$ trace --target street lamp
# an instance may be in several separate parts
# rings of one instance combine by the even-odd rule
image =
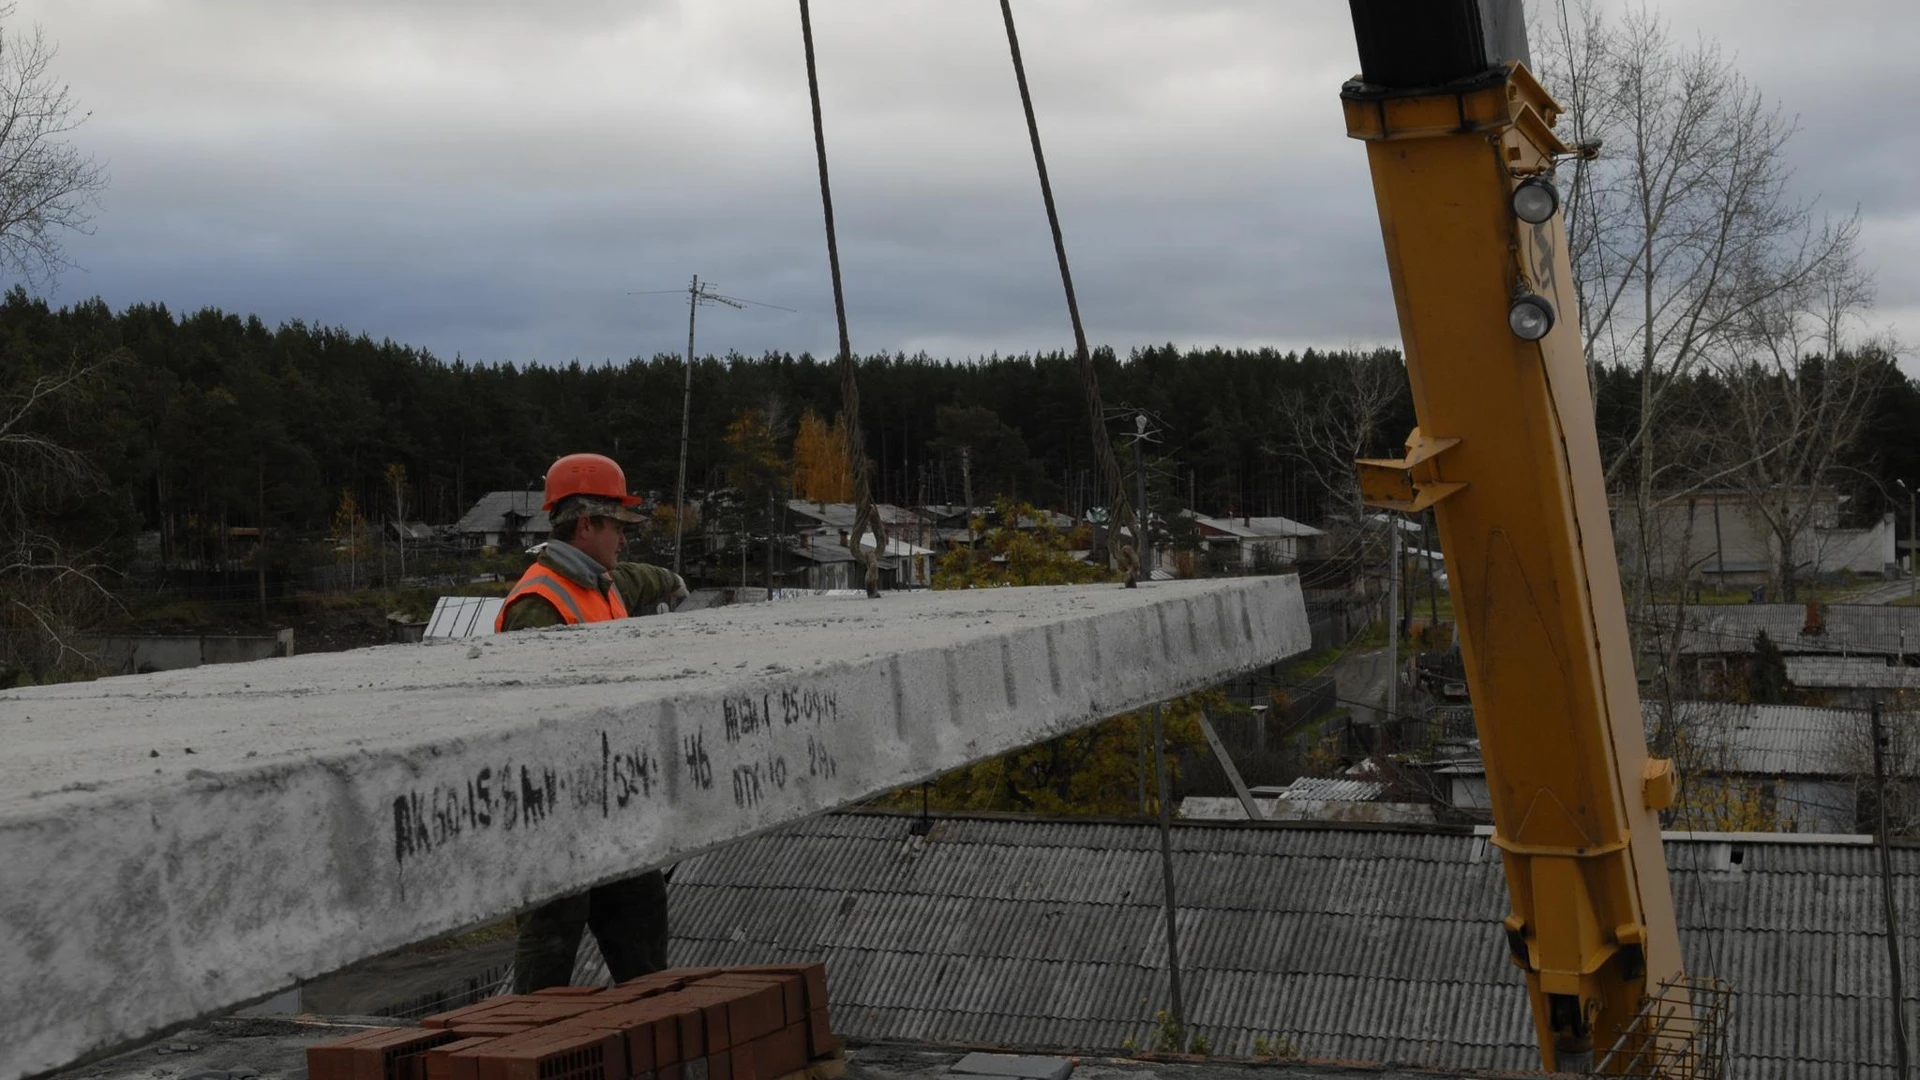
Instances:
[[[1916,590],[1920,590],[1920,535],[1916,535],[1915,529],[1916,515],[1916,499],[1917,493],[1915,487],[1897,478],[1894,483],[1909,496],[1908,567],[1910,583],[1910,597],[1916,595]]]

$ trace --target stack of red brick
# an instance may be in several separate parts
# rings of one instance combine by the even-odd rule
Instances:
[[[381,1028],[308,1049],[309,1080],[779,1080],[837,1052],[828,1022],[826,981],[822,964],[795,966],[675,969],[638,978],[614,987],[557,987],[532,994],[491,998],[468,1007],[425,1018],[420,1028]]]

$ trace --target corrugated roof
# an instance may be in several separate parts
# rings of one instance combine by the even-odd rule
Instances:
[[[1284,789],[1281,798],[1301,800],[1354,801],[1372,801],[1380,798],[1387,792],[1387,785],[1381,782],[1333,777],[1313,777],[1303,776],[1296,779]]]
[[[803,499],[792,499],[787,503],[791,512],[837,528],[851,529],[857,517],[857,506],[852,503],[818,503]],[[926,526],[926,520],[911,510],[887,503],[875,503],[874,510],[884,525]]]
[[[1889,656],[1920,651],[1920,607],[1849,604],[1822,605],[1819,634],[1802,633],[1808,624],[1808,610],[1805,604],[1739,604],[1733,605],[1694,605],[1679,609],[1680,650],[1687,653],[1734,653],[1751,651],[1755,636],[1763,629],[1776,646],[1788,654],[1837,654],[1860,653]],[[1675,625],[1675,609],[1661,608],[1649,614],[1649,621],[1669,629]]]
[[[1231,536],[1248,539],[1263,539],[1293,537],[1315,537],[1325,535],[1320,529],[1280,516],[1217,518],[1190,512],[1182,512],[1197,524]]]
[[[1857,711],[1814,707],[1696,702],[1680,702],[1675,704],[1683,726],[1695,741],[1695,751],[1717,771],[1766,776],[1850,776],[1853,770],[1843,765],[1843,747],[1858,737],[1861,717]],[[1648,730],[1652,731],[1660,711],[1657,703],[1647,703]]]
[[[1853,775],[1852,750],[1860,744],[1863,715],[1858,710],[1713,702],[1679,702],[1675,704],[1692,744],[1691,755],[1714,773],[1771,777],[1849,777]],[[1483,762],[1464,759],[1436,767],[1434,773],[1446,775],[1484,775]],[[1660,702],[1645,701],[1643,707],[1648,737],[1654,737],[1662,710]]]
[[[672,881],[673,963],[827,962],[837,1030],[854,1037],[1097,1051],[1151,1046],[1154,1014],[1168,1003],[1157,830],[1151,823],[943,819],[926,838],[912,837],[906,817],[844,815],[824,817],[687,860]],[[1455,833],[1179,824],[1173,829],[1184,989],[1191,1022],[1221,1053],[1250,1054],[1254,1037],[1284,1034],[1309,1056],[1484,1069],[1537,1068],[1531,1023],[1520,979],[1508,962],[1499,920],[1509,911],[1499,856],[1483,836]],[[1728,978],[1736,987],[1731,1075],[1821,1077],[1890,1076],[1891,1048],[1884,1022],[1886,983],[1874,848],[1838,840],[1789,841],[1703,834],[1667,842],[1689,971]],[[1894,850],[1896,903],[1906,912],[1920,909],[1920,849]]]
[[[1920,668],[1898,666],[1878,657],[1811,656],[1785,657],[1785,665],[1788,679],[1794,686],[1806,689],[1920,689]],[[1920,643],[1915,644],[1920,652]]]
[[[541,491],[493,491],[481,498],[474,506],[454,527],[454,532],[461,534],[478,534],[515,531],[507,525],[507,515],[511,512],[519,521],[518,532],[545,535],[551,533],[551,522],[542,507],[544,497]]]
[[[501,607],[505,601],[505,597],[462,597],[450,596],[438,598],[433,612],[423,633],[423,639],[447,638],[452,639],[491,635]]]

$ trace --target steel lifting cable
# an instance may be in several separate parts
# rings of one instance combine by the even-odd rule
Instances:
[[[1137,577],[1136,547],[1118,547],[1118,529],[1123,525],[1134,524],[1136,541],[1144,534],[1144,521],[1136,522],[1105,424],[1105,416],[1096,372],[1089,352],[1070,272],[1068,260],[1019,45],[1010,0],[1000,0],[1008,41],[1072,326],[1075,342],[1075,360],[1081,377],[1092,434],[1096,469],[1103,475],[1111,509],[1108,522],[1109,554],[1127,575],[1127,586],[1132,587]]]
[[[808,0],[799,0],[799,5],[828,252],[838,332],[838,357],[847,439],[847,449],[855,484],[856,514],[849,540],[854,557],[865,564],[865,587],[870,599],[879,597],[878,564],[888,545],[883,523],[872,502],[868,459],[865,450],[854,358],[851,351],[837,243]],[[861,558],[860,540],[870,532],[876,543],[871,557]]]

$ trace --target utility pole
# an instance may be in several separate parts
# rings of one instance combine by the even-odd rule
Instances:
[[[264,474],[264,452],[256,454],[257,474],[257,514],[258,534],[255,555],[257,574],[259,613],[262,623],[267,621],[266,549],[267,531]]]
[[[1148,420],[1146,413],[1136,413],[1136,437],[1134,441],[1134,452],[1138,493],[1136,542],[1141,580],[1151,580],[1151,549],[1149,533],[1150,521],[1147,498],[1147,479],[1143,464],[1142,443],[1146,441]]]
[[[744,302],[706,291],[696,273],[688,289],[689,307],[688,340],[683,395],[683,404],[676,498],[674,561],[673,569],[676,575],[682,573],[682,550],[686,502],[685,495],[690,426],[691,384],[695,355],[695,333],[697,310],[704,303],[720,303],[738,309],[744,307]]]
[[[1909,1053],[1905,1018],[1902,971],[1897,923],[1892,887],[1892,872],[1888,839],[1886,801],[1886,773],[1884,755],[1887,739],[1883,726],[1881,701],[1875,699],[1870,710],[1877,798],[1877,837],[1881,869],[1881,883],[1890,971],[1890,984],[1893,1012],[1893,1034],[1896,1053],[1898,1080],[1906,1080],[1909,1075]]]
[[[1168,960],[1173,1022],[1181,1045],[1176,1047],[1176,1053],[1186,1050],[1185,1018],[1180,973],[1176,926],[1177,903],[1170,837],[1170,788],[1165,759],[1162,706],[1156,703],[1152,708],[1152,723],[1154,759],[1159,808],[1159,827],[1161,846]]]
[[[676,485],[674,558],[673,569],[676,574],[682,573],[682,549],[686,503],[685,496],[690,426],[691,385],[695,354],[695,334],[697,310],[702,305],[716,303],[739,309],[749,305],[790,312],[795,309],[748,299],[726,296],[710,291],[711,282],[702,283],[696,273],[687,289],[657,290],[633,293],[628,295],[659,295],[687,293],[689,305],[688,338],[683,393],[683,402],[678,477]]]
[[[1916,518],[1916,499],[1920,497],[1920,493],[1915,487],[1902,480],[1897,479],[1893,482],[1909,495],[1909,525],[1907,547],[1908,557],[1907,562],[1910,584],[1910,596],[1916,595],[1916,590],[1920,590],[1920,533],[1915,532]]]
[[[1388,653],[1389,666],[1386,699],[1386,721],[1391,724],[1397,716],[1398,696],[1398,654],[1400,587],[1400,535],[1399,520],[1389,511],[1386,515],[1391,532],[1389,546],[1389,609],[1388,628],[1389,632]]]

